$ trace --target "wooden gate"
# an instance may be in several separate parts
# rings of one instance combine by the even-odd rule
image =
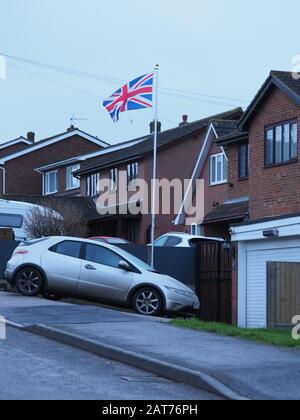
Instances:
[[[291,326],[293,317],[300,314],[300,263],[290,263],[270,262],[268,265],[268,323],[269,328],[282,327],[287,327]]]
[[[230,248],[225,248],[223,243],[220,242],[216,243],[212,242],[200,244],[197,251],[197,266],[198,270],[197,279],[197,293],[201,301],[200,318],[205,321],[227,323],[232,324],[232,252]]]

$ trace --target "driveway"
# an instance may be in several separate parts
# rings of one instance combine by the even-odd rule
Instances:
[[[1,315],[12,321],[26,325],[42,324],[52,326],[64,332],[73,334],[94,341],[121,348],[182,367],[208,374],[243,396],[252,399],[300,399],[300,372],[298,368],[300,361],[300,351],[273,347],[243,340],[206,333],[180,329],[157,320],[97,307],[71,305],[21,297],[12,294],[0,293]]]

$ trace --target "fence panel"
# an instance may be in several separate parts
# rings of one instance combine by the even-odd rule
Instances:
[[[290,327],[294,316],[299,315],[300,311],[300,263],[290,263],[270,262],[267,264],[268,280],[268,325],[270,328],[281,327]]]
[[[7,263],[11,257],[14,251],[20,243],[16,241],[0,241],[0,278],[1,280],[4,276],[5,271]]]
[[[158,247],[155,250],[155,267],[160,273],[168,275],[180,281],[195,290],[196,282],[196,249],[188,248]],[[151,251],[151,247],[143,245],[126,245],[128,244],[119,246],[123,249],[147,263],[150,263]]]

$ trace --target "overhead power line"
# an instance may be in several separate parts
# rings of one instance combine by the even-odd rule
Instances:
[[[67,68],[60,66],[49,64],[12,55],[0,52],[0,54],[9,59],[19,61],[28,64],[41,67],[46,69],[71,75],[88,79],[115,85],[122,83],[126,83],[126,80],[105,75],[94,74],[94,73],[80,71],[75,69]],[[215,96],[197,92],[170,88],[161,86],[160,90],[162,95],[177,97],[175,98],[201,102],[225,106],[237,106],[231,102],[247,104],[249,101],[239,99],[220,96]],[[221,102],[218,100],[225,101],[230,101],[228,102]]]
[[[63,87],[89,96],[95,98],[100,101],[105,99],[107,99],[100,96],[84,90],[75,87],[60,81],[39,74],[12,64],[10,64],[10,67],[17,69],[19,71],[29,74],[33,76],[41,79],[58,85]],[[161,119],[165,121],[173,124],[177,124],[178,122],[165,117],[161,116]],[[138,112],[149,115],[152,117],[152,113],[142,110],[137,110]]]

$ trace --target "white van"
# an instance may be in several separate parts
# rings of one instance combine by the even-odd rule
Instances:
[[[24,223],[28,214],[31,210],[38,206],[31,204],[27,203],[4,200],[0,199],[0,228],[12,228],[14,231],[16,241],[23,241],[31,239],[27,235],[24,229]]]

